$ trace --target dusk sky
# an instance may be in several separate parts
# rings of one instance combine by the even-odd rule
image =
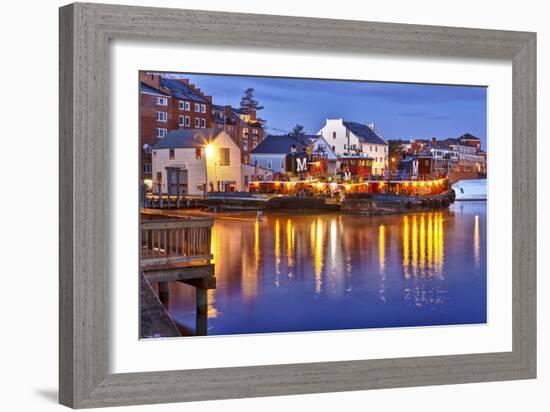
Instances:
[[[269,134],[280,134],[284,131],[290,131],[296,123],[303,124],[307,133],[317,133],[323,126],[326,118],[341,118],[362,123],[374,122],[379,133],[387,139],[399,138],[404,139],[436,137],[440,139],[459,136],[465,133],[470,133],[482,139],[483,144],[486,148],[486,87],[454,86],[348,81],[318,80],[216,75],[187,75],[183,76],[188,78],[206,94],[213,96],[213,103],[220,105],[229,104],[238,108],[244,90],[248,87],[254,88],[256,97],[265,108],[257,115],[266,120]]]

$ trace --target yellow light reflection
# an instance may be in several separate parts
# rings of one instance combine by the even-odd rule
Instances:
[[[294,265],[293,252],[294,254],[294,228],[291,219],[288,219],[286,226],[286,238],[287,260],[287,264],[288,268],[292,268]],[[289,276],[291,277],[291,272],[289,272]]]
[[[379,229],[379,263],[380,271],[384,273],[385,265],[385,226],[380,224]]]
[[[403,245],[403,269],[404,277],[408,279],[412,276],[443,276],[444,250],[444,236],[443,213],[431,213],[420,217],[414,216],[410,220],[406,215],[403,219],[402,235]]]
[[[243,260],[242,283],[243,296],[246,301],[252,300],[257,294],[258,281],[257,277],[260,260],[260,222],[255,220],[254,227],[254,238],[253,261],[249,263],[246,259]]]
[[[321,291],[322,281],[323,257],[323,239],[324,235],[323,228],[323,223],[319,218],[316,223],[315,244],[315,290],[318,295]]]
[[[404,216],[403,221],[403,266],[404,274],[405,278],[410,278],[409,267],[409,223],[408,216]]]
[[[476,267],[479,268],[480,264],[480,236],[479,219],[479,215],[475,215],[474,226],[474,258]]]
[[[417,277],[418,263],[418,228],[417,217],[415,216],[413,217],[412,230],[412,243],[411,247],[412,251],[411,265],[412,265],[413,276]]]
[[[277,288],[279,285],[280,265],[281,261],[280,256],[281,256],[280,233],[280,222],[278,218],[277,217],[275,224],[275,255],[276,277],[276,281],[275,281]]]
[[[425,269],[426,249],[426,237],[425,218],[423,214],[420,218],[420,236],[419,240],[420,242],[419,249],[420,253],[419,258],[419,265],[421,272],[421,273],[424,277],[425,273]]]

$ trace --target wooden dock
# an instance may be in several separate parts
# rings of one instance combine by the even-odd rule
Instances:
[[[214,266],[211,262],[213,257],[210,250],[211,246],[211,229],[213,225],[213,219],[208,217],[193,218],[164,219],[161,215],[142,213],[141,228],[141,254],[140,265],[143,277],[150,284],[158,283],[158,298],[165,308],[169,308],[169,282],[182,282],[195,288],[196,304],[196,318],[195,331],[196,335],[207,335],[207,291],[216,287]]]

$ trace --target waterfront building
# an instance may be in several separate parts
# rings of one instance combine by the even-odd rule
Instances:
[[[152,191],[157,194],[200,196],[204,195],[206,191],[241,191],[245,189],[240,149],[230,136],[221,129],[212,128],[208,129],[178,129],[169,131],[152,149],[152,162],[153,174]]]
[[[376,175],[382,175],[388,167],[388,143],[376,130],[374,123],[364,124],[345,120],[341,119],[327,119],[325,125],[319,132],[328,143],[334,153],[338,156],[365,156],[373,159],[372,168],[372,173]]]
[[[166,136],[168,131],[176,129],[205,129],[211,127],[211,106],[212,98],[204,93],[187,79],[171,78],[155,73],[140,72],[140,140],[143,153],[142,157],[141,174],[142,179],[151,179],[151,147]]]
[[[256,118],[256,110],[250,109],[246,111],[234,108],[229,105],[222,106],[218,105],[212,105],[212,127],[220,128],[230,135],[240,148],[242,155],[242,163],[250,164],[250,152],[256,148],[256,146],[262,142],[264,138],[264,130],[262,122]]]
[[[294,153],[298,154],[303,153],[308,158],[309,164],[308,170],[312,173],[317,169],[321,169],[326,176],[335,173],[337,168],[337,156],[322,135],[302,135],[298,136],[284,135],[268,135],[250,154],[250,161],[252,165],[271,170],[275,173],[283,174],[291,169],[286,164],[288,155]]]

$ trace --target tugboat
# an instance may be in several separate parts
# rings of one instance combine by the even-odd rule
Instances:
[[[455,193],[445,170],[441,168],[437,160],[429,156],[410,156],[398,162],[396,174],[392,176],[365,179],[361,182],[344,184],[345,192],[341,210],[346,211],[373,214],[397,213],[411,211],[424,211],[446,208],[455,201]]]

